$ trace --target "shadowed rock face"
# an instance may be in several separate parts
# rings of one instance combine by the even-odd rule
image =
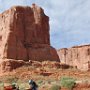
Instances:
[[[69,65],[74,66],[81,70],[86,70],[84,71],[89,70],[90,70],[90,45],[84,45],[82,46],[77,46],[70,48],[66,48],[58,50],[58,54],[60,58],[61,62],[63,62]]]
[[[59,61],[59,58],[55,49],[50,46],[49,26],[49,17],[45,15],[43,9],[39,7],[34,4],[33,3],[32,7],[25,7],[17,6],[13,7],[10,9],[6,11],[1,14],[0,15],[0,58],[3,59],[9,59],[22,60],[26,61],[31,60],[36,60],[41,61],[46,60]]]

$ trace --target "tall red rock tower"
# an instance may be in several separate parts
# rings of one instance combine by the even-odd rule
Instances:
[[[47,60],[52,60],[59,61],[59,58],[55,49],[50,46],[50,42],[49,27],[49,17],[45,15],[43,9],[34,4],[33,3],[32,7],[27,7],[17,6],[13,7],[10,9],[6,11],[1,14],[0,15],[0,58],[3,59],[9,59],[22,60],[26,61],[31,60],[36,60],[40,61]]]

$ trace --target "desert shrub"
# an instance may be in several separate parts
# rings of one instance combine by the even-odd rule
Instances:
[[[8,83],[12,83],[10,84],[15,83],[19,80],[18,79],[17,77],[8,77],[7,79]]]
[[[60,90],[60,86],[58,85],[52,85],[49,90]]]
[[[3,86],[4,88],[4,84],[1,80],[0,82],[0,90],[2,90],[4,89]]]
[[[37,81],[38,86],[41,86],[43,84],[43,80],[38,80],[40,81]]]
[[[61,77],[60,82],[61,87],[63,87],[67,88],[71,90],[75,85],[75,79],[70,77]]]
[[[25,84],[23,83],[24,84],[19,84],[19,89],[21,90],[25,90]]]

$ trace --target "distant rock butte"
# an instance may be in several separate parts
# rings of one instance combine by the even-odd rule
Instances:
[[[50,42],[49,27],[49,17],[44,14],[44,10],[40,7],[36,6],[38,5],[33,4],[32,7],[24,6],[26,7],[20,6],[15,6],[6,11],[1,14],[0,15],[0,60],[1,58],[0,62],[2,62],[5,58],[5,60],[7,59],[22,60],[27,61],[32,60],[41,61],[46,60],[55,61],[59,61],[59,58],[56,51],[53,47],[50,46]]]
[[[71,48],[65,48],[58,50],[58,54],[60,58],[61,62],[68,64],[68,65],[76,67],[80,70],[84,70],[85,71],[90,70],[90,45],[84,45],[80,46],[75,46]]]

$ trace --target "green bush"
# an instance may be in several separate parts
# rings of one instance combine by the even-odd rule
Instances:
[[[41,81],[40,79],[37,83],[40,85],[43,83],[42,79]]]
[[[67,88],[71,90],[75,85],[75,79],[70,77],[61,77],[60,82],[61,87],[63,87]]]
[[[60,90],[60,86],[58,85],[55,85],[51,86],[52,87],[48,90]]]
[[[0,90],[4,90],[4,84],[1,80],[0,83]]]

